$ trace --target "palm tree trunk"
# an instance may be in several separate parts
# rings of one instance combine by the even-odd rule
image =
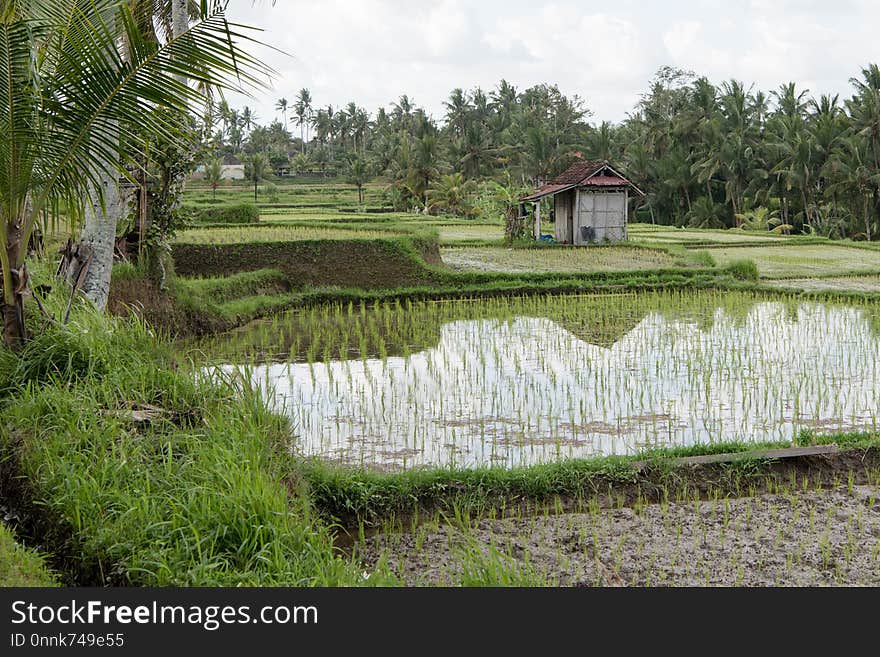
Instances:
[[[105,308],[108,300],[118,219],[128,210],[126,200],[121,193],[116,177],[105,173],[98,174],[101,186],[101,191],[93,189],[86,207],[80,242],[91,254],[91,262],[83,280],[82,293],[102,312]],[[76,272],[67,272],[71,278]],[[109,164],[108,168],[112,168],[115,164]]]
[[[801,193],[802,201],[804,209],[804,213],[805,223],[812,225],[807,199],[803,189],[801,189]]]
[[[94,172],[100,184],[100,190],[92,188],[89,195],[89,201],[86,205],[80,243],[90,255],[91,260],[83,278],[81,290],[100,312],[105,309],[108,300],[116,239],[116,232],[118,221],[127,211],[127,199],[123,197],[118,184],[118,174],[105,172],[114,172],[120,161],[120,154],[118,148],[114,148],[110,153],[111,160],[105,160],[100,171]],[[118,143],[119,137],[118,125],[114,123],[110,129],[113,143]],[[128,60],[128,46],[123,42],[122,49],[123,60]],[[67,276],[72,279],[78,276],[79,272],[67,271]]]
[[[7,246],[3,255],[4,265],[2,310],[3,322],[3,341],[6,346],[13,347],[21,345],[26,338],[24,324],[23,301],[21,290],[20,271],[20,260],[22,236],[20,223],[11,221],[7,225]]]

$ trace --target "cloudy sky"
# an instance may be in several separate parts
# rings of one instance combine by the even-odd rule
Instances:
[[[315,106],[338,106],[353,100],[372,112],[406,94],[436,118],[444,117],[443,102],[454,87],[493,89],[503,77],[520,89],[542,82],[557,84],[563,93],[582,97],[593,114],[591,121],[622,121],[660,66],[671,65],[691,70],[717,83],[733,77],[768,91],[790,80],[814,94],[829,93],[851,94],[848,80],[870,62],[880,62],[880,41],[876,37],[880,16],[879,0],[667,0],[663,2],[627,0],[605,2],[518,0],[276,0],[230,0],[229,19],[263,29],[258,38],[290,55],[259,48],[260,56],[279,73],[270,90],[259,92],[254,100],[230,95],[232,106],[250,105],[263,123],[279,115],[273,106],[281,96],[293,103],[298,89],[310,88]]]

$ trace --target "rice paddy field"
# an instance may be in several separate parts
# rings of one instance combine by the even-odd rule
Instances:
[[[279,181],[259,184],[256,202],[263,208],[320,208],[355,207],[358,203],[357,188],[353,185],[338,181],[304,180]],[[185,199],[187,204],[203,207],[235,203],[254,202],[254,190],[252,185],[242,181],[230,181],[226,180],[214,193],[205,183],[193,182],[188,184]],[[383,185],[373,183],[364,186],[364,200],[367,207],[383,207],[387,205],[387,200]]]
[[[546,296],[517,299],[327,306],[258,322],[220,341],[198,345],[225,369],[240,369],[263,390],[271,405],[292,420],[291,451],[331,462],[380,471],[399,471],[415,467],[515,467],[582,458],[638,454],[648,450],[732,442],[791,442],[800,431],[877,431],[876,399],[880,393],[880,303],[839,305],[734,292],[707,291],[593,296]]]
[[[516,273],[579,272],[606,272],[610,271],[654,269],[678,266],[685,260],[662,250],[637,248],[624,246],[598,246],[594,247],[562,247],[556,248],[514,249],[502,247],[453,247],[441,249],[441,256],[445,264],[457,271],[480,271]]]
[[[770,286],[788,289],[798,289],[806,291],[827,291],[850,292],[880,293],[880,275],[866,275],[862,276],[828,277],[824,278],[798,278],[769,281]]]
[[[736,243],[777,244],[783,243],[791,238],[767,232],[752,232],[740,230],[677,229],[666,226],[654,226],[642,224],[634,224],[629,226],[628,231],[630,238],[634,240],[640,240],[671,242],[686,244],[706,244],[715,243],[719,244]]]
[[[386,238],[406,234],[402,231],[362,228],[356,228],[298,225],[258,225],[234,226],[219,228],[195,228],[179,232],[175,242],[197,244],[227,244],[265,242],[276,242],[323,239],[369,239]]]
[[[829,490],[804,481],[786,482],[761,495],[734,497],[715,495],[706,500],[695,492],[677,491],[661,502],[603,507],[593,499],[581,512],[560,514],[550,508],[535,515],[504,518],[457,516],[453,522],[429,521],[410,531],[380,533],[358,546],[367,568],[386,562],[409,586],[500,585],[576,586],[580,587],[669,586],[682,587],[879,586],[880,574],[880,472],[873,471],[866,485],[843,482]]]
[[[502,225],[497,223],[491,224],[443,224],[435,226],[438,231],[441,244],[452,244],[466,242],[500,242],[504,237],[504,230]]]
[[[735,260],[744,259],[754,260],[762,278],[790,278],[823,277],[854,273],[880,273],[880,251],[832,244],[809,245],[797,244],[788,246],[769,246],[718,248],[707,249],[719,265],[723,266]]]
[[[288,450],[298,464],[319,464],[313,486],[342,506],[378,514],[389,491],[403,491],[422,474],[453,490],[468,490],[464,480],[539,481],[553,468],[615,468],[616,462],[672,453],[714,453],[735,445],[806,445],[804,436],[827,443],[845,435],[876,435],[880,372],[880,253],[865,245],[762,233],[630,225],[632,244],[583,248],[506,248],[502,223],[391,212],[378,184],[369,189],[366,207],[356,207],[355,188],[336,183],[277,186],[272,199],[260,192],[260,225],[196,227],[180,232],[177,243],[206,244],[391,237],[434,230],[450,276],[641,272],[727,265],[747,259],[756,263],[763,291],[723,288],[589,293],[417,301],[406,298],[312,305],[254,321],[229,332],[179,345],[209,372],[221,371],[256,387],[271,409],[290,420]],[[811,480],[811,470],[792,470],[790,480],[763,478],[765,460],[724,463],[703,481],[662,478],[647,497],[598,492],[573,500],[473,509],[446,505],[443,512],[397,518],[394,510],[382,525],[346,525],[351,551],[367,573],[387,567],[407,585],[696,586],[876,586],[880,581],[880,472],[873,461]],[[218,199],[247,201],[249,189],[218,190]],[[208,207],[210,192],[198,189],[190,201]]]

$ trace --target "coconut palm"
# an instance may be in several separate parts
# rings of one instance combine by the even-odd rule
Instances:
[[[216,189],[220,186],[222,179],[223,162],[222,158],[215,158],[205,164],[205,180],[212,189],[212,199],[216,201]]]
[[[363,189],[365,184],[371,179],[372,175],[371,168],[366,159],[359,155],[355,154],[349,158],[345,171],[346,181],[356,186],[358,194],[358,202],[359,206],[363,206],[364,200],[364,194]]]
[[[6,345],[19,344],[25,337],[23,299],[28,287],[25,247],[40,217],[57,215],[63,207],[69,221],[80,222],[90,200],[106,205],[104,181],[124,174],[126,165],[135,163],[131,154],[120,148],[120,142],[142,136],[144,132],[175,140],[180,113],[203,108],[207,99],[203,92],[180,81],[179,75],[208,82],[222,88],[235,89],[244,84],[262,84],[256,73],[267,69],[235,45],[235,39],[250,39],[225,21],[222,3],[203,3],[199,19],[179,37],[159,43],[140,30],[129,5],[115,0],[43,0],[37,2],[0,2],[0,148],[0,256],[3,284],[3,334]],[[169,112],[155,111],[157,107],[170,108]]]
[[[473,181],[464,179],[463,174],[457,172],[451,174],[443,175],[437,180],[432,183],[427,192],[429,211],[441,210],[451,214],[463,216],[468,215],[473,208],[472,197],[477,184]]]
[[[297,124],[301,131],[302,153],[305,153],[305,146],[307,139],[305,135],[311,115],[312,105],[312,100],[310,92],[307,88],[302,88],[298,94],[295,109]]]
[[[286,128],[287,124],[287,116],[288,102],[286,98],[282,98],[277,101],[275,106],[276,110],[281,111],[282,115],[282,123]]]
[[[245,158],[245,178],[253,184],[254,192],[254,201],[258,201],[258,186],[260,182],[266,179],[270,173],[270,164],[266,155],[261,152],[257,152]]]

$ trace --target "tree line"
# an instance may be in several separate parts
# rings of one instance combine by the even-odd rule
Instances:
[[[283,118],[260,126],[249,107],[237,112],[221,101],[208,118],[209,150],[216,154],[262,155],[275,168],[290,166],[294,170],[344,173],[357,182],[379,175],[388,181],[390,200],[396,208],[469,212],[468,200],[478,182],[486,179],[535,187],[565,169],[575,158],[608,159],[618,164],[647,195],[633,201],[636,218],[660,224],[709,228],[754,227],[827,236],[874,240],[880,235],[880,68],[872,63],[851,79],[852,96],[822,95],[817,98],[790,82],[765,93],[734,79],[717,84],[686,70],[662,67],[625,121],[594,123],[582,97],[563,95],[556,85],[541,84],[520,91],[503,79],[492,91],[453,89],[444,104],[445,113],[438,121],[406,96],[373,114],[352,102],[343,107],[315,106],[308,88],[301,90],[293,104],[282,98],[276,105]]]

